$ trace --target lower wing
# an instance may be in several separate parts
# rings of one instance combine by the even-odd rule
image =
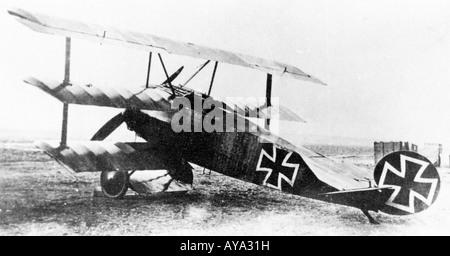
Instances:
[[[37,141],[35,145],[44,151],[64,166],[69,169],[76,172],[85,172],[108,171],[114,170],[119,171],[152,170],[169,169],[173,169],[177,166],[179,159],[177,159],[170,154],[161,150],[161,148],[156,149],[151,147],[146,143],[131,143],[117,142],[95,141],[69,142],[67,146],[61,146],[57,143]]]

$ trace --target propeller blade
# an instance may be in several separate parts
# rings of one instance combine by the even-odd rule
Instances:
[[[185,66],[181,66],[179,69],[163,82],[162,84],[167,84],[171,85],[171,82],[180,74],[184,67]]]
[[[110,120],[103,125],[91,139],[91,141],[101,141],[108,137],[111,133],[115,131],[124,121],[124,118],[123,113],[119,113],[119,114],[110,119]]]

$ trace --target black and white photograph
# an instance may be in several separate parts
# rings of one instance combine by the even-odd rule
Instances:
[[[173,245],[177,251],[205,251],[269,250],[270,236],[449,236],[450,229],[450,2],[445,0],[147,0],[1,0],[0,10],[0,236],[182,236],[187,241]],[[200,238],[217,236],[243,237],[264,236],[268,239],[248,239],[244,242],[202,243]]]

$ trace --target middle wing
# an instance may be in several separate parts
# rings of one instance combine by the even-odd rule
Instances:
[[[133,93],[126,89],[121,87],[115,88],[94,86],[90,84],[84,85],[75,84],[67,85],[61,84],[61,82],[53,81],[48,81],[44,82],[30,76],[23,81],[44,91],[64,103],[85,105],[102,106],[118,108],[130,108],[132,107],[146,110],[171,111],[171,105],[168,99],[170,95],[165,91],[154,88],[149,88],[138,93]]]
[[[83,85],[74,83],[68,86],[57,81],[44,81],[31,77],[27,77],[24,82],[40,89],[64,103],[73,104],[110,107],[117,108],[135,108],[145,110],[172,112],[170,99],[171,92],[167,87],[161,86],[155,86],[136,92],[132,92],[125,88],[121,87],[95,86],[91,84],[87,84]],[[251,117],[265,118],[269,117],[267,108],[261,107],[248,103],[234,101],[232,102],[224,102],[226,105],[234,107],[238,114],[243,115],[251,111],[257,114]],[[285,107],[280,105],[276,107],[272,106],[274,112],[278,113],[280,120],[294,121],[299,122],[305,122],[300,117]],[[193,90],[185,87],[181,88],[175,87],[181,96],[195,92]]]

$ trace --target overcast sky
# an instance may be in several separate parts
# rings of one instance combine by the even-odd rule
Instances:
[[[280,129],[298,132],[299,136],[322,135],[363,138],[378,140],[403,140],[447,143],[450,139],[450,2],[445,0],[409,1],[404,0],[375,1],[359,0],[263,1],[259,0],[211,1],[129,1],[96,0],[82,1],[5,1],[0,3],[0,113],[0,130],[7,130],[38,137],[43,133],[58,135],[61,124],[62,104],[44,93],[23,83],[23,77],[32,76],[62,80],[64,67],[64,38],[36,33],[23,26],[6,13],[7,8],[16,7],[57,16],[157,35],[247,54],[291,64],[327,83],[328,87],[296,80],[274,78],[274,95],[280,98],[280,103],[291,108],[308,122],[304,124],[281,124]],[[141,51],[77,40],[73,40],[72,57],[72,81],[132,88],[145,84],[148,53]],[[229,96],[263,96],[265,89],[265,74],[243,68],[220,64],[212,95]],[[70,106],[69,138],[88,139],[104,122],[120,111],[116,109]],[[169,71],[173,72],[182,65],[186,66],[178,83],[203,61],[171,55],[165,57]],[[212,64],[204,74],[191,82],[190,86],[202,90],[207,90]],[[154,62],[151,83],[161,83],[164,77],[160,67]]]

